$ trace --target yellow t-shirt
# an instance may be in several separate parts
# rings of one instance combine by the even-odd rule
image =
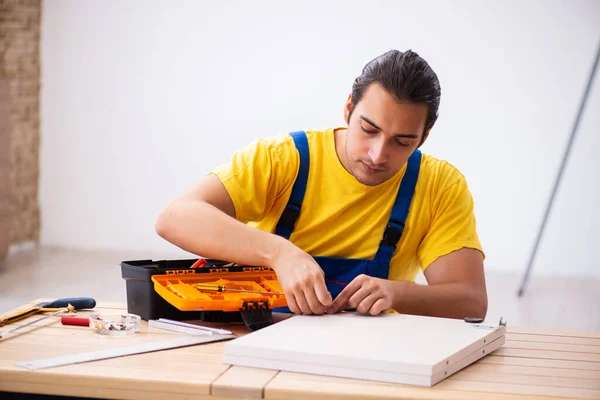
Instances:
[[[310,154],[310,164],[306,191],[300,214],[290,238],[293,243],[313,256],[373,259],[388,221],[406,165],[389,180],[377,186],[367,186],[357,181],[342,165],[335,150],[334,127],[321,131],[306,131]],[[476,230],[473,201],[464,177],[458,170],[448,163],[423,154],[417,184],[403,233],[391,260],[389,279],[414,281],[419,269],[424,270],[439,257],[464,247],[474,248],[483,252]],[[273,232],[290,196],[299,168],[299,154],[289,133],[255,140],[243,149],[235,153],[228,164],[219,166],[213,171],[221,180],[233,201],[237,219],[269,232]]]

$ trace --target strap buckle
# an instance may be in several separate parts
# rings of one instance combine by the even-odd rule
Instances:
[[[382,243],[387,246],[395,248],[401,237],[405,226],[404,222],[399,221],[391,219],[387,225],[383,235]]]
[[[286,206],[279,220],[278,225],[293,228],[297,219],[298,219],[300,212],[300,205],[295,202],[290,200]]]

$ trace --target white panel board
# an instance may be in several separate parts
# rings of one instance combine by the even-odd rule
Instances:
[[[330,315],[308,316],[296,316],[231,341],[225,344],[224,362],[228,364],[389,382],[431,386],[491,352],[504,344],[505,327],[497,322],[485,321],[479,324],[471,324],[461,320],[397,314],[384,314],[377,316],[370,316],[353,313],[343,313]]]

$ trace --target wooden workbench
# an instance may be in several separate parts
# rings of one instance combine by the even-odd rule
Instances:
[[[136,343],[161,340],[180,334],[149,328],[144,321],[140,332],[129,336],[114,337],[97,334],[85,327],[60,325],[60,317],[53,317],[35,326],[25,328],[17,335],[0,340],[0,391],[102,398],[156,399],[184,397],[188,399],[249,398],[281,399],[330,398],[348,398],[475,399],[492,397],[498,399],[538,399],[554,397],[580,398],[585,399],[600,398],[600,332],[544,330],[512,327],[508,321],[505,346],[431,388],[373,382],[224,365],[222,361],[223,342],[214,343],[34,371],[25,370],[15,366],[16,362],[129,345]],[[125,311],[125,306],[118,304],[100,303],[95,311]],[[237,334],[247,333],[243,325],[226,325]],[[32,317],[0,329],[5,330],[36,318]]]

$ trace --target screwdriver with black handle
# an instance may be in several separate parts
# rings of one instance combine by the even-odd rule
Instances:
[[[31,307],[16,311],[12,313],[0,317],[0,327],[31,316],[40,313],[48,312],[55,313],[62,311],[70,305],[72,306],[73,310],[92,309],[96,306],[96,302],[93,298],[85,297],[77,297],[73,298],[66,298],[60,299],[50,302],[45,302],[39,303]]]

